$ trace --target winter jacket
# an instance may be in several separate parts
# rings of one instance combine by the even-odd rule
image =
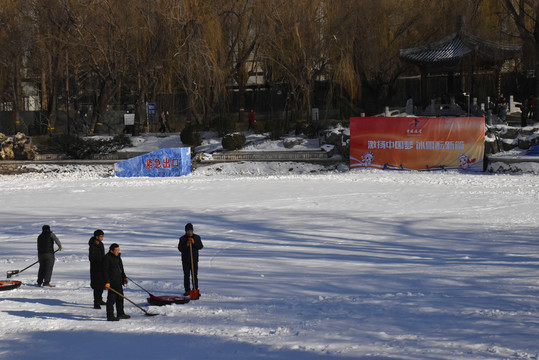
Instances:
[[[188,236],[186,234],[179,238],[178,250],[182,253],[182,262],[191,264],[191,257],[190,248],[187,244]],[[193,262],[198,263],[199,259],[199,250],[203,248],[203,244],[199,235],[193,233],[192,237],[194,240],[194,244],[192,247]]]
[[[103,265],[103,276],[105,283],[109,283],[112,288],[117,289],[121,289],[126,277],[123,266],[123,263],[120,255],[116,256],[110,252],[104,256]]]
[[[90,273],[103,273],[103,259],[105,255],[105,251],[103,243],[99,241],[97,241],[95,237],[91,237],[88,243],[89,247]]]
[[[49,231],[43,231],[38,237],[37,243],[38,255],[50,253],[54,253],[54,247],[53,245],[55,242],[60,250],[62,246],[57,236],[53,232]]]

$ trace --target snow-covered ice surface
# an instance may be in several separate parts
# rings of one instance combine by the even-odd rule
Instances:
[[[191,175],[178,178],[115,178],[107,166],[75,166],[67,170],[0,177],[0,271],[22,269],[36,260],[36,238],[43,224],[49,224],[65,246],[58,254],[52,281],[58,287],[51,289],[35,288],[37,265],[12,278],[24,282],[19,289],[0,292],[0,359],[90,359],[119,357],[129,359],[539,359],[539,257],[537,235],[539,188],[538,176],[447,172],[328,171],[315,165],[259,163],[217,164],[195,170]],[[96,228],[104,229],[106,248],[113,242],[119,243],[127,275],[155,295],[183,294],[181,264],[177,244],[186,222],[191,222],[204,242],[199,269],[201,299],[184,305],[148,306],[147,293],[129,283],[124,295],[159,316],[149,317],[126,300],[125,306],[132,319],[112,323],[105,321],[105,310],[93,310],[89,283],[88,240]]]

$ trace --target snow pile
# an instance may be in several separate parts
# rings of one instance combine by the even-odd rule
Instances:
[[[31,172],[22,176],[38,178],[45,177],[53,177],[64,176],[82,178],[100,178],[114,176],[114,169],[112,165],[90,165],[68,164],[64,165],[50,164],[26,164],[21,167]]]
[[[333,172],[348,172],[348,167],[344,165],[332,165],[328,166],[324,165],[295,162],[241,162],[237,163],[224,163],[214,164],[197,168],[193,172],[193,176],[212,176],[216,175],[229,176],[273,176],[299,174],[313,174]]]

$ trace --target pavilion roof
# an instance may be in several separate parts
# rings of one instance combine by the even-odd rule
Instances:
[[[484,62],[491,63],[499,63],[516,57],[521,50],[521,45],[515,44],[508,44],[498,43],[480,38],[469,34],[463,31],[458,31],[449,35],[438,41],[422,46],[400,50],[400,58],[409,63],[415,64],[421,67],[449,69],[458,66],[462,60],[474,54]]]

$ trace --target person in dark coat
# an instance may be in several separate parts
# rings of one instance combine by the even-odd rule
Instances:
[[[50,282],[52,275],[55,260],[54,249],[54,244],[55,242],[60,252],[63,248],[61,243],[55,234],[51,230],[49,225],[43,225],[42,229],[42,233],[38,236],[37,243],[39,267],[37,282],[38,286],[49,287],[55,287]]]
[[[105,255],[105,251],[103,243],[104,232],[99,229],[94,231],[94,236],[89,239],[89,252],[90,270],[91,288],[93,289],[94,309],[100,309],[102,304],[103,305],[107,304],[103,301],[102,297],[105,285],[103,274],[103,259]]]
[[[199,235],[195,234],[191,223],[185,224],[185,234],[179,238],[178,250],[181,252],[182,261],[182,265],[184,276],[184,281],[185,297],[190,295],[190,278],[191,270],[193,273],[193,290],[198,290],[198,272],[199,250],[203,248],[203,244]],[[191,246],[192,250],[193,266],[191,266]]]
[[[119,245],[114,243],[109,246],[109,252],[104,256],[103,265],[103,275],[105,283],[105,288],[109,290],[106,303],[107,319],[109,321],[117,321],[121,319],[128,319],[131,317],[125,314],[124,309],[124,298],[109,289],[112,289],[123,295],[123,290],[122,286],[127,284],[128,282],[123,266]],[[114,316],[114,305],[116,305],[116,309],[117,317]]]

